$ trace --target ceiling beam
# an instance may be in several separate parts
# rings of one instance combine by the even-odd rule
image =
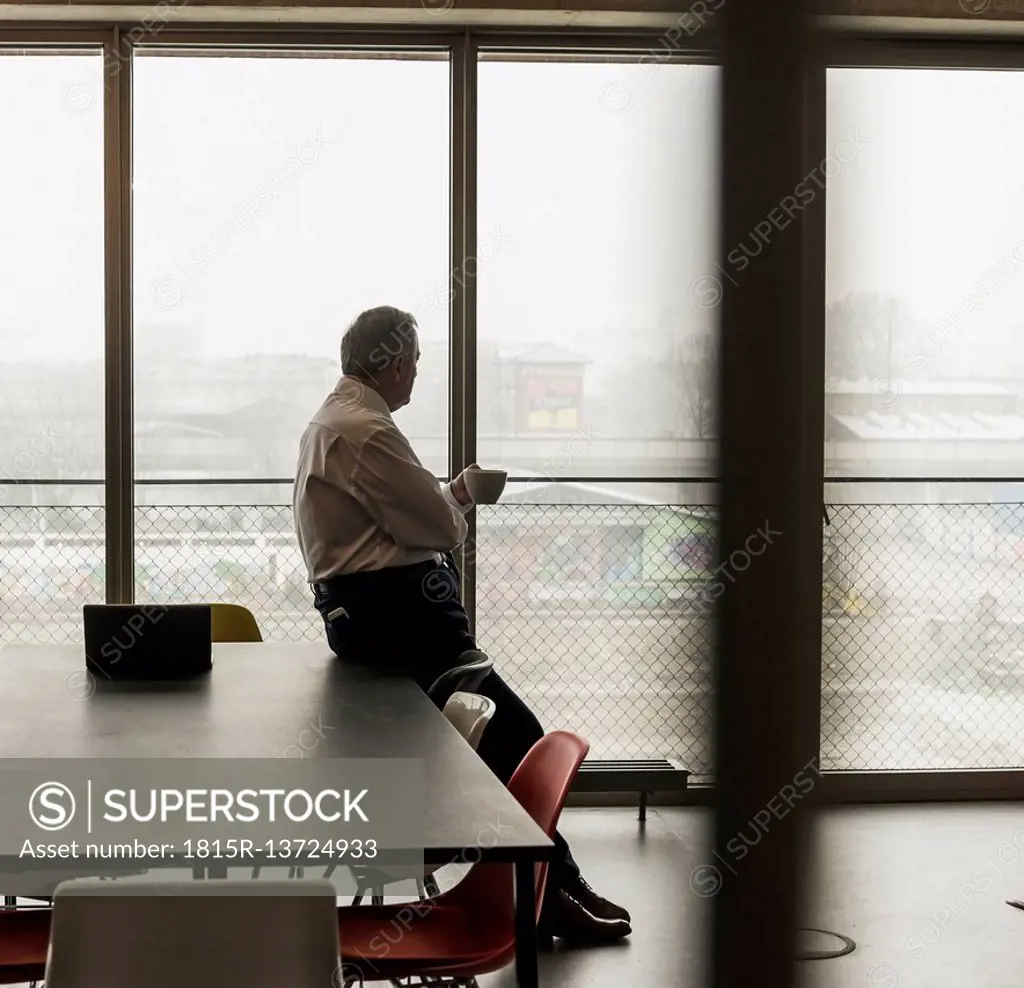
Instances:
[[[553,29],[644,31],[665,31],[701,9],[714,8],[714,0],[117,0],[65,0],[23,0],[0,2],[0,22],[98,23],[139,22],[156,10],[161,23],[280,25],[324,24],[391,27]],[[815,10],[823,23],[833,29],[872,33],[911,33],[970,37],[989,34],[1012,35],[1024,32],[1024,0],[816,0]]]

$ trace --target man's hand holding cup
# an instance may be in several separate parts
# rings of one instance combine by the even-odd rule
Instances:
[[[507,471],[483,469],[476,462],[464,469],[452,483],[452,493],[462,506],[498,503],[507,481]]]

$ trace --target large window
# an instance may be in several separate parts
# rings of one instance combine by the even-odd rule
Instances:
[[[1024,92],[1024,72],[834,68],[828,76],[830,146],[860,134],[860,149],[829,186],[827,277],[828,382],[827,466],[830,477],[897,476],[913,478],[1002,476],[1021,456],[1014,443],[1024,421],[1017,417],[1018,383],[1024,376],[1024,351],[1019,345],[1024,286],[1024,192],[1015,163],[1024,128],[1016,109]]]
[[[79,635],[76,613],[84,601],[104,599],[104,382],[103,373],[104,305],[103,118],[96,85],[103,64],[99,51],[65,54],[0,50],[0,127],[5,151],[0,156],[0,187],[5,191],[0,216],[0,347],[0,544],[4,549],[0,578],[0,640],[65,640]]]
[[[444,476],[449,463],[449,69],[447,57],[254,55],[250,57],[186,57],[162,52],[137,56],[134,63],[135,458],[138,512],[137,581],[140,596],[237,599],[263,608],[271,634],[316,630],[290,523],[290,486],[266,482],[293,477],[301,432],[340,375],[339,344],[346,325],[364,308],[389,303],[412,312],[419,322],[422,352],[414,403],[396,415],[427,467]],[[176,525],[183,530],[169,542],[163,536]]]
[[[1010,483],[1024,456],[1024,338],[1020,313],[1024,304],[1024,192],[1017,165],[1024,132],[1019,110],[1024,93],[1024,72],[907,69],[832,69],[828,75],[829,147],[859,134],[862,150],[831,181],[828,200],[826,441],[827,499],[835,505],[825,535],[825,581],[823,766],[832,769],[866,770],[1011,767],[1021,765],[1023,624],[1024,556],[1019,552],[1024,487]]]
[[[713,475],[714,404],[716,307],[702,288],[714,269],[718,207],[717,147],[718,69],[711,65],[613,63],[482,61],[479,67],[478,242],[478,451],[482,461],[501,463],[518,475],[678,478]]]
[[[524,482],[510,487],[501,507],[477,511],[477,637],[546,722],[568,725],[593,741],[595,758],[680,758],[697,775],[710,771],[710,622],[698,594],[711,566],[677,558],[676,547],[713,536],[712,485],[695,482],[714,474],[717,302],[707,289],[716,268],[718,69],[713,65],[627,61],[488,60],[479,63],[477,394],[477,458],[485,465],[500,466]]]

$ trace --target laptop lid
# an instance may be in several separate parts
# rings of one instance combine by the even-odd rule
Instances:
[[[209,605],[195,604],[172,605],[152,604],[136,605],[84,605],[83,613],[86,665],[97,677],[114,680],[179,679],[199,674],[212,668],[212,612]]]

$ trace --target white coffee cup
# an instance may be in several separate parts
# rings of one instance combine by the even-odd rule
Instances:
[[[507,481],[507,472],[502,470],[487,469],[479,467],[471,467],[466,470],[464,475],[467,489],[475,504],[496,504],[500,498]]]

